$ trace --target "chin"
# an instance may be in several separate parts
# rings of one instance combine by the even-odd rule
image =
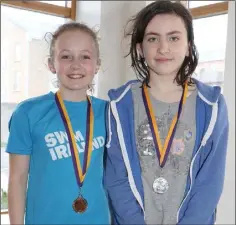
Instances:
[[[88,84],[87,86],[73,85],[74,86],[69,86],[66,88],[72,91],[86,90],[88,89]]]
[[[156,71],[156,75],[154,72],[154,75],[161,76],[173,76],[174,72],[173,74],[173,71]]]
[[[157,67],[159,68],[154,68],[152,72],[153,72],[153,74],[161,76],[171,75],[175,74],[176,76],[177,70],[175,69],[169,68],[165,68],[168,67],[169,66],[165,66],[164,68],[162,67],[163,68]]]

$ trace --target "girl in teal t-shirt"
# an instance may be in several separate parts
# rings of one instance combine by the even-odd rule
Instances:
[[[87,95],[87,92],[100,65],[98,40],[95,32],[85,25],[78,23],[68,23],[59,27],[52,35],[48,65],[51,72],[57,75],[59,90],[55,93],[51,92],[44,95],[26,100],[19,104],[13,114],[9,123],[9,138],[6,152],[10,153],[9,198],[9,215],[11,224],[24,224],[24,215],[26,224],[110,224],[110,219],[107,198],[103,186],[103,156],[106,132],[105,127],[105,117],[106,101]]]

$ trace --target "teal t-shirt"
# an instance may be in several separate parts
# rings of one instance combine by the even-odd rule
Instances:
[[[30,155],[29,175],[28,182],[25,223],[28,224],[109,224],[110,220],[108,203],[106,194],[103,187],[103,158],[106,132],[105,131],[105,115],[106,101],[91,96],[94,116],[93,148],[90,165],[87,172],[82,189],[82,194],[88,203],[88,207],[85,213],[75,213],[72,207],[73,202],[78,196],[79,191],[75,174],[67,135],[55,101],[55,94],[51,92],[49,94],[29,99],[19,104],[13,114],[9,123],[9,129],[10,133],[6,152],[11,153],[25,155]],[[87,101],[77,102],[64,101],[67,111],[69,115],[77,143],[80,160],[83,164],[84,151],[86,132],[86,123]]]

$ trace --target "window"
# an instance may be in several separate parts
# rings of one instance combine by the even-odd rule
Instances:
[[[20,91],[20,87],[21,73],[22,72],[18,71],[17,72],[16,71],[14,75],[13,86],[13,91]]]
[[[76,14],[76,0],[73,0],[69,1],[1,1],[1,5],[28,10],[47,14],[61,17],[65,18],[69,18],[73,20],[75,20]]]
[[[72,2],[70,1],[38,1],[41,2],[51,4],[61,6],[65,6],[63,7],[67,6],[68,2]]]
[[[7,200],[7,192],[9,168],[8,167],[8,155],[5,151],[9,133],[8,132],[8,123],[10,118],[18,103],[28,98],[38,96],[49,92],[54,88],[51,84],[56,76],[47,69],[47,60],[49,45],[44,37],[47,32],[52,32],[60,25],[64,23],[66,19],[64,18],[14,8],[1,5],[1,45],[5,47],[1,49],[1,76],[2,80],[1,87],[5,87],[1,91],[1,96],[5,96],[1,100],[1,211],[8,209]],[[9,224],[8,217],[5,214],[1,216],[3,224]],[[15,62],[20,60],[20,63]]]
[[[188,4],[189,8],[194,8],[207,5],[218,3],[223,2],[225,1],[189,1]]]
[[[15,61],[21,61],[21,48],[20,44],[16,44],[15,47]]]
[[[224,14],[228,12],[228,1],[187,1],[183,0],[185,1],[180,1],[181,3],[189,9],[194,19],[199,18],[207,17],[212,16]],[[156,1],[146,1],[146,5],[147,5]],[[171,1],[174,2],[178,2],[176,1]]]
[[[6,93],[7,92],[6,89],[6,82],[5,77],[7,76],[6,71],[7,65],[7,61],[5,57],[1,57],[1,100],[3,103],[6,99],[7,98]],[[7,49],[8,45],[7,41],[5,41],[1,40],[1,56],[6,56],[8,52]],[[4,47],[2,43],[5,43],[6,44]]]
[[[226,15],[222,15],[205,18],[193,20],[194,27],[195,39],[195,43],[199,52],[199,63],[197,68],[195,72],[196,72],[195,77],[200,80],[211,85],[222,85],[224,80],[225,51],[226,49],[227,24],[227,19],[228,17],[226,13]]]

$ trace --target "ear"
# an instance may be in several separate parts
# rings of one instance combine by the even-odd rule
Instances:
[[[55,69],[51,58],[48,58],[48,67],[50,71],[54,74],[56,73],[56,70]]]
[[[136,48],[138,56],[143,57],[144,57],[143,54],[141,43],[137,43],[136,46]]]

